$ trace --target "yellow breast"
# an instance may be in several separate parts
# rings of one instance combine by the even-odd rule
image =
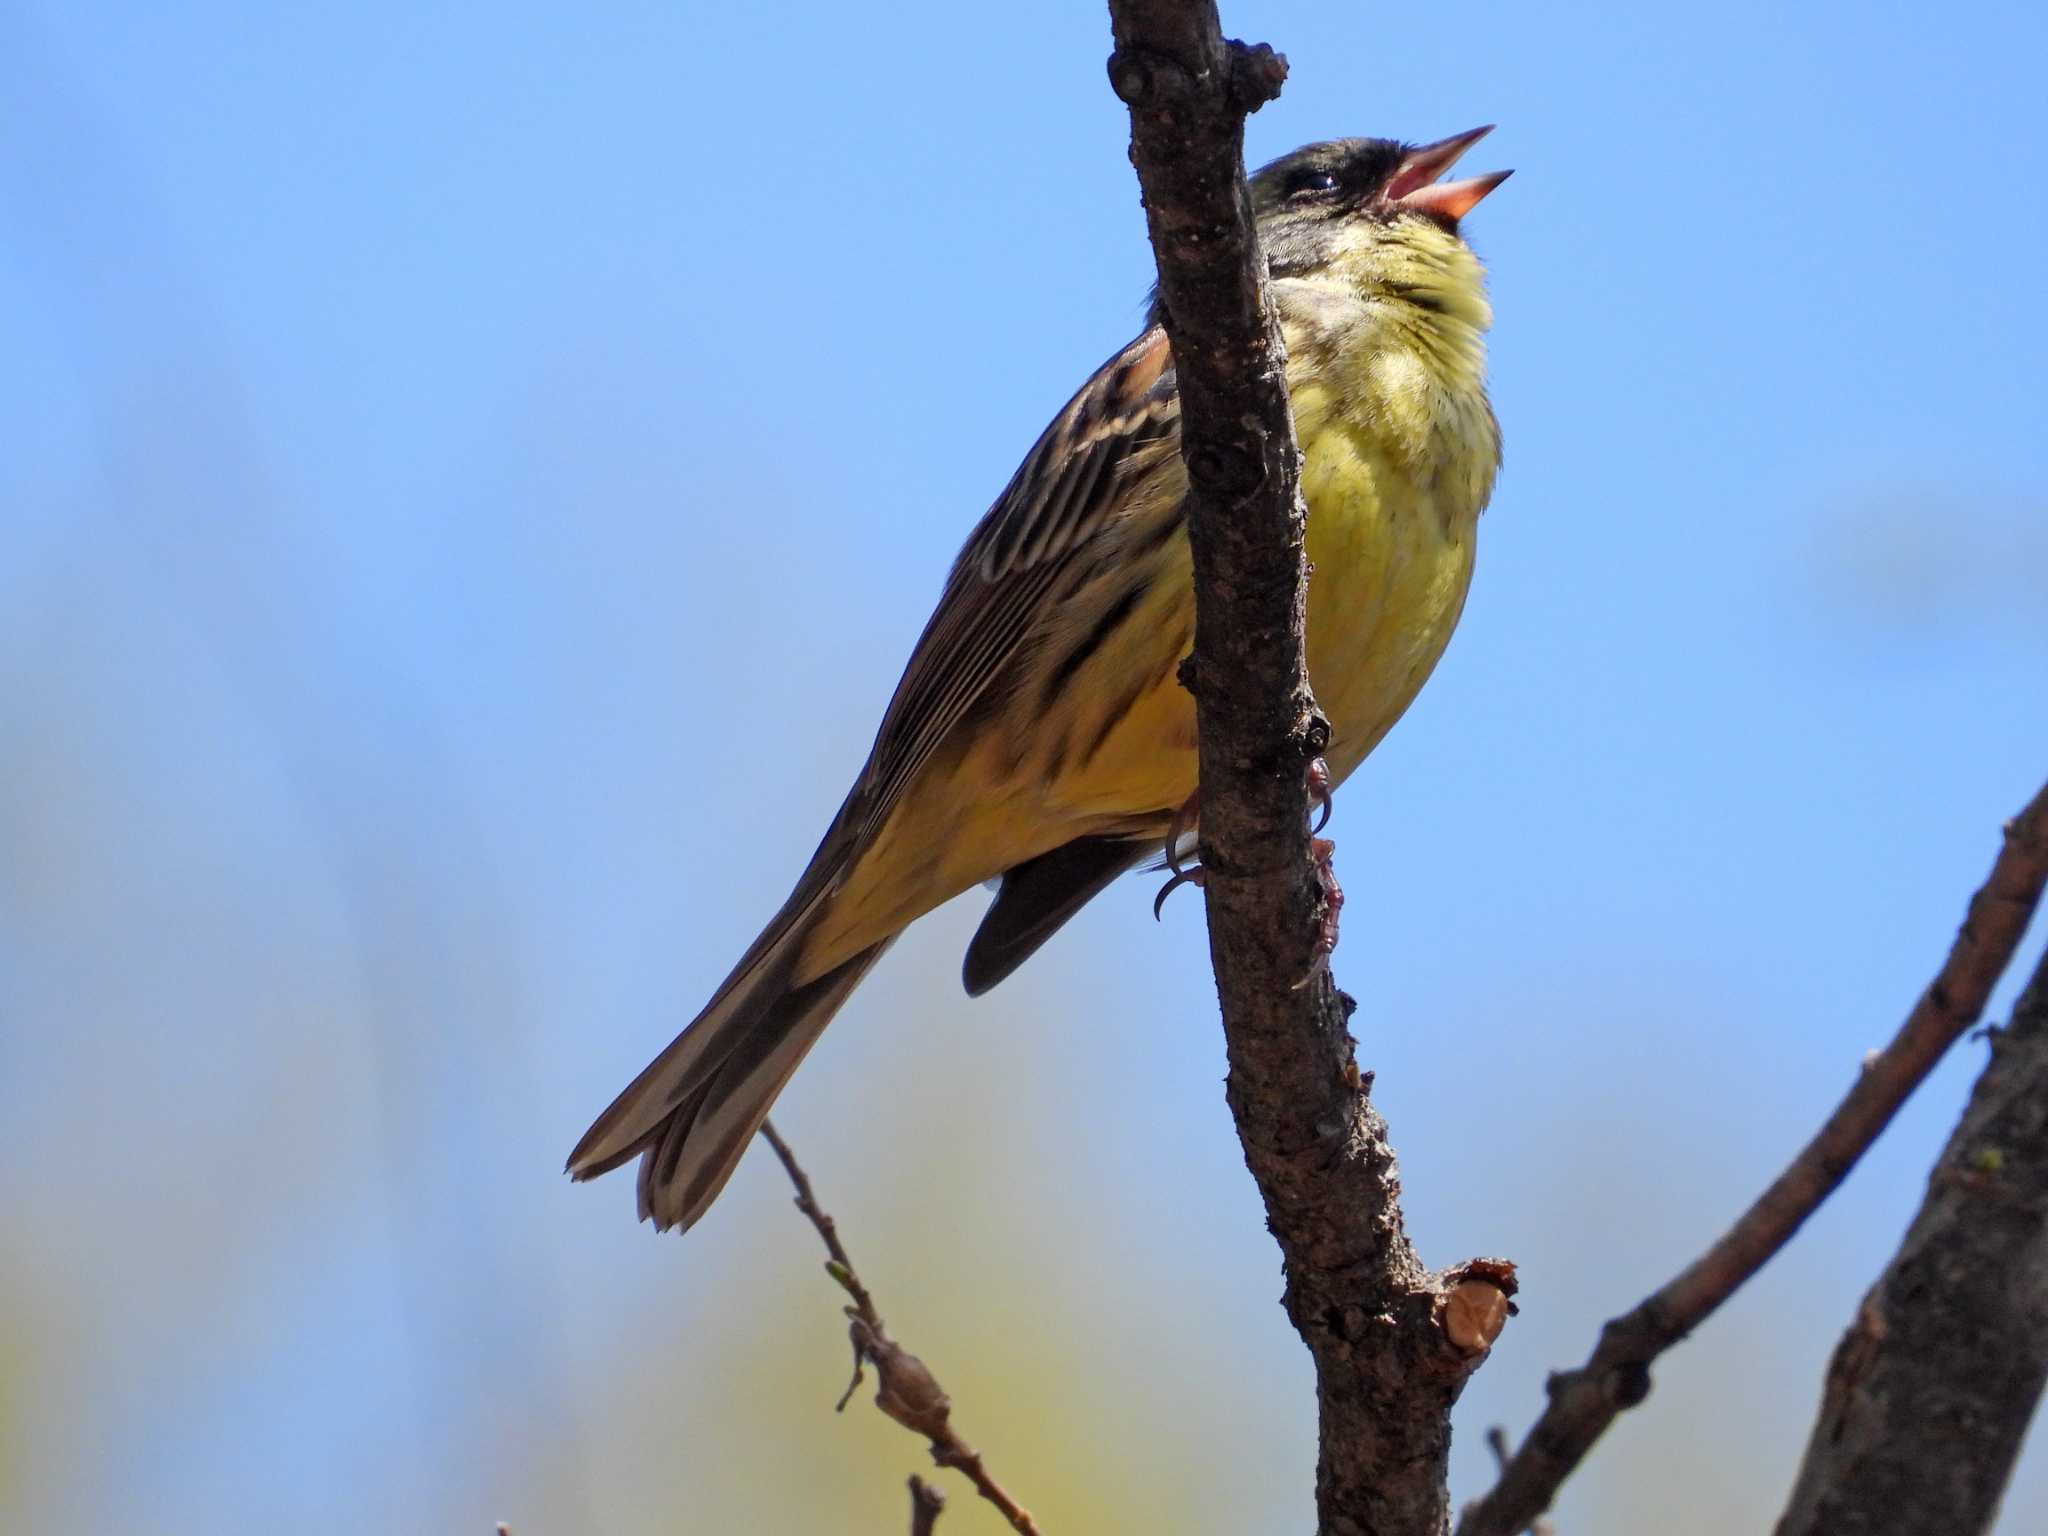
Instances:
[[[1454,236],[1431,237],[1371,250],[1371,261],[1395,264],[1401,283],[1283,282],[1273,288],[1288,342],[1290,396],[1302,451],[1309,562],[1307,646],[1311,685],[1334,731],[1327,757],[1335,779],[1349,774],[1408,707],[1438,661],[1460,616],[1473,571],[1476,525],[1498,472],[1500,436],[1484,391],[1483,333],[1490,320],[1479,264]]]
[[[1355,412],[1332,411],[1328,388],[1311,386],[1295,390],[1297,425],[1303,452],[1303,486],[1309,509],[1306,539],[1309,562],[1307,645],[1310,682],[1333,731],[1327,757],[1335,779],[1353,771],[1411,703],[1445,649],[1462,610],[1473,570],[1476,526],[1485,493],[1474,485],[1471,459],[1483,455],[1491,484],[1491,436],[1441,443],[1419,458],[1403,452],[1400,439],[1377,432]]]

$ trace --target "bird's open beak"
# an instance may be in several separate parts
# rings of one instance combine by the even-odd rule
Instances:
[[[1501,171],[1444,183],[1437,179],[1454,166],[1464,153],[1494,129],[1491,123],[1412,150],[1389,180],[1382,196],[1387,202],[1403,208],[1457,221],[1511,175],[1512,171]]]

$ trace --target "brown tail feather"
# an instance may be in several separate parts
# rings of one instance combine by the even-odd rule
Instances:
[[[888,943],[861,952],[824,975],[793,989],[785,984],[796,945],[776,944],[756,957],[762,965],[741,968],[694,1022],[632,1082],[590,1128],[569,1159],[568,1172],[578,1180],[596,1177],[640,1156],[639,1214],[663,1229],[690,1226],[703,1214],[731,1176],[754,1133],[795,1068]]]
[[[784,993],[745,1027],[745,1032],[717,1071],[648,1136],[644,1144],[638,1184],[639,1215],[661,1229],[690,1227],[703,1215],[724,1187],[783,1087],[835,1014],[888,945],[886,941],[860,953],[820,978]]]
[[[662,1228],[692,1225],[718,1195],[791,1072],[893,937],[847,959],[829,972],[792,987],[791,980],[805,944],[858,848],[863,821],[864,793],[858,785],[839,812],[790,896],[695,1020],[660,1053],[593,1123],[570,1156],[566,1170],[577,1180],[594,1178],[640,1156],[639,1213]]]
[[[596,1177],[625,1164],[657,1138],[680,1115],[685,1125],[707,1086],[746,1037],[755,1021],[767,1016],[789,991],[786,982],[801,944],[797,925],[789,924],[770,944],[758,944],[701,1012],[610,1104],[586,1132],[568,1158],[567,1170],[577,1181]]]

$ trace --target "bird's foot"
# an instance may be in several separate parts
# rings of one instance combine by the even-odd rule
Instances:
[[[1321,898],[1311,968],[1296,986],[1305,986],[1327,969],[1338,938],[1339,915],[1345,898],[1333,871],[1334,842],[1317,835],[1327,826],[1333,813],[1332,777],[1326,760],[1320,755],[1309,762],[1305,778],[1311,798],[1312,818],[1310,822],[1311,848]]]
[[[1305,775],[1311,798],[1311,844],[1324,897],[1324,910],[1320,922],[1316,969],[1326,968],[1329,951],[1335,947],[1337,927],[1336,911],[1344,899],[1329,865],[1335,844],[1317,836],[1329,822],[1333,808],[1332,781],[1328,764],[1320,755],[1309,762]],[[1185,862],[1180,846],[1199,818],[1200,794],[1199,789],[1174,813],[1164,840],[1164,866],[1172,872],[1155,897],[1154,918],[1159,920],[1166,898],[1181,885],[1203,886],[1204,872],[1199,864]],[[1313,969],[1300,986],[1317,973]]]
[[[1328,970],[1330,957],[1338,941],[1339,916],[1345,898],[1334,874],[1334,842],[1320,837],[1311,837],[1311,850],[1321,897],[1321,906],[1316,918],[1316,928],[1310,969],[1295,986],[1296,991],[1308,985],[1320,974]]]

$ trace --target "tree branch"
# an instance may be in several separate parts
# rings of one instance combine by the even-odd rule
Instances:
[[[864,1366],[873,1364],[878,1378],[876,1406],[890,1418],[927,1438],[934,1463],[961,1471],[1021,1536],[1040,1536],[1031,1516],[986,1469],[980,1453],[967,1444],[950,1422],[950,1400],[925,1363],[891,1339],[871,1295],[859,1277],[837,1233],[836,1221],[817,1204],[809,1178],[770,1121],[763,1121],[760,1134],[770,1144],[796,1190],[795,1204],[818,1232],[828,1251],[827,1273],[850,1295],[853,1304],[846,1308],[854,1357],[853,1376],[835,1408],[842,1411],[864,1378]],[[912,1477],[913,1530],[930,1530],[945,1500]]]
[[[1898,1252],[1864,1300],[1832,1360],[1816,1426],[1776,1536],[1843,1536],[1935,1529],[1961,1536],[1989,1530],[2048,1375],[2048,954],[2044,954],[2005,1031],[1989,1030],[1991,1057],[1930,1179],[1928,1193]]]
[[[2009,964],[2048,880],[2048,785],[2005,829],[2005,842],[1983,887],[1976,893],[1946,961],[1890,1044],[1866,1061],[1857,1081],[1814,1138],[1739,1220],[1693,1264],[1626,1315],[1608,1321],[1586,1365],[1550,1378],[1550,1402],[1490,1493],[1465,1511],[1457,1536],[1514,1536],[1550,1505],[1557,1489],[1619,1412],[1642,1401],[1650,1389],[1649,1366],[1660,1354],[1685,1337],[1779,1250],[1842,1180],[1952,1043],[1975,1025],[1997,980]]]
[[[1131,158],[1140,179],[1179,387],[1197,626],[1188,681],[1197,702],[1201,798],[1200,831],[1211,948],[1229,1054],[1228,1101],[1286,1267],[1285,1307],[1316,1361],[1320,1418],[1317,1506],[1321,1532],[1436,1535],[1448,1526],[1449,1409],[1506,1318],[1513,1266],[1477,1261],[1439,1277],[1426,1270],[1403,1229],[1395,1158],[1346,1028],[1351,1005],[1318,965],[1314,946],[1324,902],[1310,856],[1304,771],[1328,738],[1305,676],[1303,509],[1280,333],[1270,307],[1242,161],[1243,118],[1278,93],[1286,62],[1269,48],[1224,41],[1215,5],[1184,0],[1109,0],[1115,40],[1109,79],[1132,113]]]
[[[939,1516],[945,1508],[945,1498],[937,1489],[918,1476],[913,1475],[907,1480],[912,1504],[910,1536],[933,1536]]]

